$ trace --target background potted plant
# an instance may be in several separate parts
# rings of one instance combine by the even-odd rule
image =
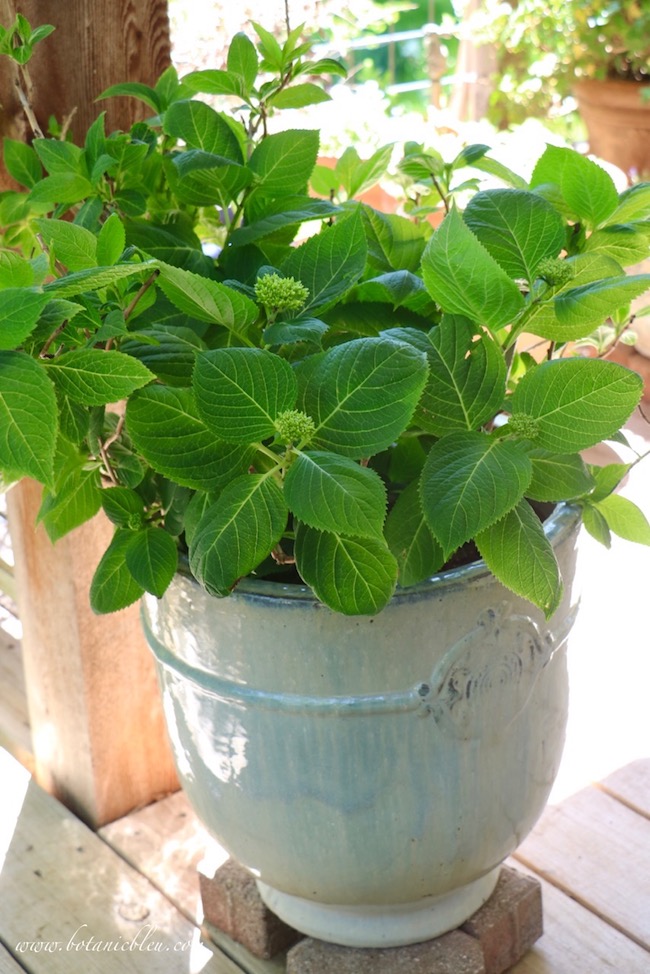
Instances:
[[[474,144],[447,162],[435,150],[408,143],[399,167],[409,189],[411,216],[386,215],[352,199],[337,204],[308,195],[318,149],[317,131],[271,128],[273,113],[327,97],[318,77],[342,72],[337,61],[312,61],[299,27],[282,43],[256,24],[257,43],[237,34],[223,69],[196,72],[180,81],[170,68],[155,86],[119,84],[104,94],[142,98],[153,115],[127,132],[106,133],[101,115],[79,146],[57,137],[5,143],[5,165],[24,190],[2,194],[4,236],[0,264],[0,466],[7,481],[33,476],[46,488],[40,518],[54,540],[104,508],[116,532],[96,571],[89,597],[97,613],[111,612],[144,597],[144,625],[158,664],[181,779],[199,814],[240,861],[257,872],[266,901],[297,928],[337,942],[367,945],[423,940],[459,924],[491,894],[501,863],[541,813],[560,759],[566,703],[565,643],[577,607],[571,579],[579,521],[607,544],[610,531],[648,543],[650,529],[641,511],[613,492],[630,465],[589,466],[580,452],[619,432],[641,398],[641,380],[619,364],[573,355],[572,347],[610,319],[609,342],[626,329],[628,303],[650,286],[649,275],[626,276],[624,266],[647,254],[648,184],[619,194],[603,169],[571,150],[548,147],[527,183]],[[336,173],[347,196],[368,183],[367,163],[350,155]],[[223,112],[191,97],[197,92],[227,98]],[[440,199],[447,216],[435,232],[426,217]],[[23,46],[35,39],[23,17],[12,28]],[[504,187],[475,191],[486,173]],[[471,197],[463,212],[455,197],[461,192]]]
[[[496,89],[492,94],[491,117],[499,126],[519,122],[530,116],[545,117],[571,94],[577,99],[580,114],[587,127],[590,149],[596,155],[617,165],[627,173],[644,176],[650,167],[650,77],[650,10],[642,3],[615,2],[603,4],[593,0],[548,0],[523,0],[514,4],[485,0],[474,22],[480,36],[494,43],[497,62]]]

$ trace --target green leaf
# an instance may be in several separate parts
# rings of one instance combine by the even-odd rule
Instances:
[[[631,464],[625,463],[611,463],[604,466],[596,466],[592,465],[589,469],[595,481],[595,487],[590,496],[588,501],[593,502],[601,500],[613,492],[627,475],[631,468]]]
[[[638,506],[628,499],[618,494],[610,494],[593,505],[606,522],[610,531],[623,539],[650,546],[650,524],[646,516]]]
[[[640,221],[650,216],[650,182],[643,182],[632,186],[620,194],[618,206],[607,223],[618,224]]]
[[[212,271],[215,261],[202,253],[200,241],[194,232],[187,233],[184,228],[178,227],[173,224],[163,227],[145,222],[132,221],[126,225],[127,243],[137,247],[151,257],[172,265],[206,276]]]
[[[450,433],[433,444],[421,475],[421,501],[425,517],[434,535],[442,546],[446,560],[460,545],[474,538],[515,507],[526,491],[532,477],[532,465],[525,448],[521,444],[492,437],[479,432]]]
[[[529,188],[525,180],[502,163],[485,155],[478,159],[474,159],[471,164],[474,168],[491,175],[495,176],[503,182],[516,189],[525,190]]]
[[[526,327],[530,332],[552,341],[565,341],[566,327],[558,321],[555,302],[558,297],[574,288],[609,278],[620,279],[622,267],[610,257],[599,253],[589,253],[570,258],[564,262],[564,266],[571,270],[572,276],[564,285],[550,289],[536,305],[529,306],[526,317]],[[569,336],[578,329],[568,328]]]
[[[334,610],[349,615],[373,615],[385,607],[394,592],[397,576],[397,563],[385,543],[374,539],[358,539],[344,537],[336,533],[322,532],[301,524],[296,535],[295,556],[299,573],[320,600]]]
[[[341,61],[331,58],[321,58],[315,61],[302,61],[297,67],[297,73],[305,73],[315,75],[331,74],[339,77],[346,78],[348,73],[346,66]]]
[[[72,444],[79,445],[84,441],[89,431],[90,419],[88,410],[79,404],[73,402],[58,391],[60,436]]]
[[[226,348],[201,353],[197,356],[193,384],[198,413],[208,428],[223,441],[246,444],[266,439],[275,433],[275,421],[279,413],[296,405],[297,381],[289,363],[268,351],[254,348]]]
[[[248,93],[253,87],[256,81],[259,63],[255,46],[244,32],[238,32],[233,37],[230,43],[227,56],[227,67],[229,72],[237,74],[242,78],[244,91]]]
[[[54,494],[46,494],[41,505],[38,518],[44,525],[51,541],[55,542],[81,524],[91,519],[100,508],[101,494],[101,485],[99,472],[97,468],[86,469],[79,463],[67,475]]]
[[[41,164],[33,148],[23,142],[4,137],[3,141],[4,163],[8,173],[17,183],[30,189],[34,187],[42,178],[43,172]]]
[[[51,204],[53,209],[54,204],[71,204],[79,202],[93,193],[93,186],[87,178],[79,174],[71,172],[61,172],[45,177],[33,186],[28,197],[30,203],[44,203]]]
[[[403,343],[383,338],[362,338],[332,348],[321,355],[303,378],[302,409],[315,420],[316,432],[312,444],[323,449],[357,459],[371,456],[390,446],[408,425],[427,378],[426,355]]]
[[[288,130],[270,135],[258,143],[249,160],[248,167],[258,176],[260,189],[265,194],[294,194],[305,187],[315,165],[319,144],[318,132],[310,130]]]
[[[249,574],[264,560],[279,541],[286,527],[287,509],[281,489],[271,475],[248,474],[231,481],[214,504],[207,509],[193,533],[190,555],[190,567],[193,574],[212,595],[226,596],[241,578]]]
[[[135,580],[144,590],[160,598],[168,587],[177,569],[178,561],[177,547],[173,537],[161,528],[149,527],[135,533],[125,551],[125,558],[128,569]]]
[[[338,221],[331,227],[324,227],[320,233],[310,238],[302,245],[294,249],[280,267],[281,275],[299,280],[309,289],[309,297],[304,312],[323,308],[347,293],[363,274],[366,261],[366,249],[362,222],[358,214],[344,220]]]
[[[213,491],[226,484],[236,474],[245,472],[253,456],[253,451],[219,442],[199,417],[191,390],[153,384],[134,394],[129,400],[126,411],[126,429],[136,448],[155,470],[182,485],[200,490]]]
[[[194,71],[183,77],[183,84],[192,92],[213,95],[219,95],[234,96],[241,99],[246,95],[244,80],[240,74],[230,70],[212,69]]]
[[[103,100],[112,97],[133,97],[145,103],[152,109],[154,113],[158,114],[164,109],[159,96],[154,88],[139,82],[125,82],[113,85],[106,89],[98,96],[96,100]]]
[[[0,349],[9,350],[17,348],[34,329],[41,313],[50,298],[43,292],[34,288],[16,288],[4,288],[0,293]]]
[[[298,342],[311,342],[318,345],[328,329],[328,325],[319,319],[308,316],[303,316],[286,321],[277,321],[263,330],[262,337],[267,346],[290,344]]]
[[[53,249],[55,258],[72,272],[97,267],[97,239],[93,233],[82,227],[64,220],[48,219],[40,219],[35,221],[36,225],[48,248]]]
[[[554,300],[555,313],[561,328],[562,340],[566,341],[583,337],[596,327],[604,323],[611,314],[650,289],[650,273],[616,278],[609,278],[569,289],[556,296]]]
[[[585,253],[603,253],[614,259],[623,267],[642,261],[647,257],[649,248],[647,234],[637,229],[632,225],[614,224],[593,232],[587,239],[585,246]]]
[[[480,552],[489,569],[508,589],[538,606],[548,618],[555,612],[561,600],[563,588],[558,565],[552,547],[545,534],[540,520],[526,501],[521,501],[516,507],[497,522],[477,536],[476,542]]]
[[[401,270],[385,273],[362,283],[357,287],[356,296],[361,302],[384,302],[392,305],[394,310],[402,306],[425,316],[436,309],[420,277],[408,271]]]
[[[537,427],[536,446],[561,454],[578,452],[611,437],[623,426],[640,401],[643,385],[641,378],[635,373],[618,364],[599,360],[573,358],[545,362],[529,370],[520,380],[511,399],[512,415],[522,414],[533,419]]]
[[[485,324],[492,329],[498,329],[510,323],[524,306],[524,299],[517,286],[487,251],[463,221],[455,207],[431,238],[425,250],[422,261],[423,278],[428,291],[445,312],[464,315],[474,321]]]
[[[281,72],[284,65],[282,50],[278,42],[272,33],[264,28],[258,22],[252,21],[251,22],[259,38],[259,42],[258,46],[267,67],[272,71],[277,71]]]
[[[15,287],[21,289],[30,287],[36,283],[35,276],[35,268],[32,263],[13,251],[0,251],[0,289]]]
[[[470,201],[463,214],[465,222],[490,254],[513,279],[524,278],[532,284],[537,267],[542,259],[557,256],[565,245],[565,232],[564,223],[558,212],[545,200],[531,192],[511,189],[493,189],[477,193]]]
[[[51,376],[64,394],[74,401],[90,406],[107,404],[127,397],[133,392],[156,377],[143,365],[129,356],[117,351],[108,351],[97,349],[76,349],[47,362],[47,367]]]
[[[533,473],[531,482],[525,495],[532,500],[556,502],[570,500],[586,494],[594,487],[595,481],[583,459],[579,454],[557,455],[544,450],[534,450],[529,453],[532,464]]]
[[[419,486],[416,482],[411,484],[398,498],[391,510],[386,521],[385,532],[386,541],[397,561],[399,570],[398,581],[400,586],[404,587],[418,584],[433,575],[445,563],[442,549],[434,537],[424,517],[419,496]]]
[[[101,493],[101,505],[106,515],[116,526],[138,530],[144,526],[144,505],[142,500],[136,492],[129,488],[117,486],[103,489]]]
[[[178,74],[174,66],[170,66],[163,71],[156,82],[154,89],[160,101],[162,110],[167,108],[172,102],[187,97],[189,93],[185,86],[179,82]]]
[[[126,563],[126,554],[134,533],[124,529],[117,529],[111,543],[101,559],[93,577],[90,589],[90,604],[95,613],[102,614],[118,611],[136,602],[144,593],[144,589],[134,579]]]
[[[173,166],[167,170],[171,188],[180,202],[195,206],[205,206],[218,205],[224,208],[230,207],[231,203],[253,180],[252,172],[239,163],[229,162],[223,157],[197,150],[185,150],[173,156]],[[178,177],[174,178],[174,169],[178,172]]]
[[[83,151],[80,147],[69,141],[51,138],[35,139],[32,145],[45,168],[50,174],[62,174],[83,176],[87,175]]]
[[[539,189],[546,185],[557,185],[571,215],[589,227],[594,228],[605,222],[616,211],[619,201],[614,182],[606,171],[592,160],[571,149],[548,145],[535,167],[530,182],[530,189]]]
[[[582,513],[583,524],[588,533],[607,548],[611,548],[611,532],[604,516],[593,504],[585,502],[583,506]]]
[[[0,353],[0,469],[16,475],[32,477],[49,487],[53,486],[53,467],[57,430],[57,404],[53,385],[40,365],[24,353],[9,351]]]
[[[168,108],[164,115],[163,128],[167,134],[184,141],[188,147],[198,149],[224,157],[240,164],[244,162],[240,143],[226,118],[206,104],[198,101],[176,101]]]
[[[97,239],[96,261],[99,265],[108,266],[116,264],[126,247],[126,237],[124,225],[117,213],[112,213],[102,226]]]
[[[197,354],[205,345],[190,328],[172,328],[164,325],[160,325],[140,331],[128,340],[121,343],[120,350],[124,353],[132,356],[146,366],[157,378],[171,386],[190,386]]]
[[[285,497],[290,509],[299,520],[310,527],[358,538],[383,538],[382,530],[386,511],[387,496],[383,481],[375,471],[360,466],[350,459],[333,454],[319,451],[303,452],[293,462],[287,473],[284,484]]]
[[[427,232],[425,227],[397,214],[383,214],[364,205],[361,210],[367,237],[368,259],[371,266],[381,272],[404,270],[417,273],[425,246],[425,236]]]
[[[314,104],[326,102],[331,100],[331,96],[319,86],[313,83],[307,82],[308,83],[296,84],[280,91],[269,99],[269,103],[276,109],[293,109],[302,108]]]
[[[255,303],[240,293],[217,282],[177,267],[160,263],[160,276],[158,280],[161,289],[172,303],[181,311],[198,320],[222,325],[237,335],[258,318],[259,311]]]
[[[54,296],[58,298],[74,296],[89,291],[97,290],[114,284],[130,276],[151,274],[158,265],[156,261],[146,261],[141,263],[131,263],[121,264],[110,267],[102,267],[90,268],[69,274],[50,282],[44,286],[44,290],[50,296]]]
[[[343,184],[349,198],[358,197],[376,184],[386,174],[393,152],[394,144],[389,144],[379,148],[368,160],[360,160],[354,147],[347,147],[337,166],[337,170],[348,154],[355,153],[356,157],[354,164],[348,172]]]
[[[230,241],[232,246],[243,246],[268,236],[285,227],[298,226],[307,221],[328,219],[340,212],[340,208],[324,200],[313,200],[307,197],[290,197],[291,208],[267,216],[250,224],[241,227],[232,232]]]
[[[428,357],[430,374],[418,407],[418,418],[426,430],[440,436],[458,429],[477,429],[492,419],[502,407],[506,390],[506,366],[500,349],[488,335],[475,337],[475,326],[463,317],[446,315],[439,326],[431,331]]]

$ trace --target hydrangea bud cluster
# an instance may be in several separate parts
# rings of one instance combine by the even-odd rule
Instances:
[[[282,312],[299,312],[304,307],[309,296],[309,291],[302,283],[291,277],[282,278],[276,272],[259,277],[255,284],[255,293],[257,301],[263,306],[268,314],[274,316]]]

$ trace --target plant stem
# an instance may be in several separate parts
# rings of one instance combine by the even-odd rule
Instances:
[[[135,309],[138,303],[154,282],[159,275],[160,272],[157,268],[146,281],[142,285],[127,307],[124,312],[124,319],[127,321]]]
[[[47,354],[51,346],[65,329],[68,324],[68,319],[63,321],[46,341],[39,354],[39,358],[48,358]]]
[[[106,474],[109,479],[114,485],[118,485],[119,481],[114,472],[110,461],[108,457],[108,450],[112,444],[118,440],[124,426],[125,418],[123,414],[119,418],[114,432],[104,443],[100,444],[99,450]]]

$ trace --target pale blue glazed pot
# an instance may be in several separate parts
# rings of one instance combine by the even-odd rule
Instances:
[[[444,573],[417,587],[399,591],[385,610],[375,617],[344,617],[326,608],[305,587],[246,581],[227,599],[212,598],[192,579],[179,575],[163,599],[144,598],[144,628],[156,658],[170,735],[183,788],[201,820],[237,861],[253,871],[267,904],[286,921],[311,936],[353,946],[385,946],[423,941],[459,925],[491,895],[501,864],[532,828],[545,804],[559,766],[567,716],[566,642],[578,606],[573,577],[580,513],[563,506],[545,523],[565,579],[565,599],[551,620],[500,586],[482,563]]]

